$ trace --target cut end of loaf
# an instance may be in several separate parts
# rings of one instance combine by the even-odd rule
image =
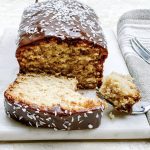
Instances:
[[[95,88],[98,83],[100,86],[103,73],[103,64],[107,56],[107,50],[99,46],[94,46],[93,44],[80,40],[70,40],[69,42],[63,41],[59,41],[58,39],[54,38],[50,38],[50,39],[39,41],[33,44],[18,48],[17,51],[16,56],[18,60],[20,67],[20,72],[24,73],[28,72],[41,73],[46,73],[57,76],[61,76],[74,77],[78,80],[78,84],[77,86],[82,89],[91,89]]]

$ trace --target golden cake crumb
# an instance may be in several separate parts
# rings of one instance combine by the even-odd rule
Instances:
[[[109,114],[109,118],[112,119],[116,118],[115,117],[115,116],[111,111]]]

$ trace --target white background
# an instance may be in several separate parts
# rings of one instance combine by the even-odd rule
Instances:
[[[61,150],[65,149],[66,150],[74,149],[79,150],[83,149],[86,150],[95,150],[93,149],[104,150],[150,150],[150,142],[149,140],[129,141],[125,140],[127,141],[95,141],[91,142],[87,141],[69,142],[46,142],[26,142],[14,143],[16,142],[11,143],[1,142],[0,145],[0,150],[23,150],[21,149],[27,150],[34,149],[38,150],[39,149],[46,150],[50,149],[57,150],[61,149]],[[125,12],[129,10],[143,8],[150,8],[150,0],[80,0],[92,7],[96,12],[99,17],[101,22],[104,27],[108,27],[113,29],[114,31],[116,28],[116,26],[118,18]],[[34,0],[0,0],[0,35],[6,27],[18,27],[23,9],[31,3],[34,3]]]

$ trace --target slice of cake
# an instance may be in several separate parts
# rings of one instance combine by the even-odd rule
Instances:
[[[99,126],[101,119],[101,113],[104,109],[105,103],[97,99],[92,99],[85,97],[76,91],[77,89],[77,79],[68,79],[64,77],[60,77],[58,78],[53,76],[49,76],[46,74],[19,74],[17,78],[13,84],[11,84],[4,94],[5,98],[5,109],[8,116],[27,125],[39,127],[46,127],[53,128],[56,130],[66,130],[85,129],[89,129],[96,128]]]
[[[116,73],[112,72],[114,73],[112,73],[103,79],[103,83],[99,91],[104,97],[107,101],[111,103],[118,111],[125,112],[131,112],[132,110],[132,106],[137,102],[140,100],[140,93],[136,86],[133,82],[133,79],[129,76],[127,76]]]
[[[19,30],[19,34],[18,47],[16,52],[16,56],[20,67],[20,72],[23,73],[31,72],[38,73],[47,73],[53,75],[57,75],[71,77],[75,77],[78,81],[78,88],[94,88],[98,85],[100,87],[103,74],[103,64],[108,54],[106,44],[102,30],[99,24],[99,21],[97,16],[93,10],[87,6],[82,4],[75,0],[50,0],[48,1],[36,3],[26,8],[23,14],[22,19]]]

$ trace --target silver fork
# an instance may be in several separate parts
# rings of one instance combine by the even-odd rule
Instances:
[[[135,52],[145,61],[149,64],[150,64],[150,50],[149,50],[145,47],[143,45],[137,38],[132,38],[130,41],[132,47]]]
[[[131,45],[133,49],[143,60],[149,64],[150,64],[150,50],[148,49],[135,37],[136,38],[132,38],[130,41]],[[150,105],[146,105],[148,106],[141,106],[140,111],[136,111],[135,109],[135,111],[133,110],[132,114],[142,114],[148,112],[150,109]]]

